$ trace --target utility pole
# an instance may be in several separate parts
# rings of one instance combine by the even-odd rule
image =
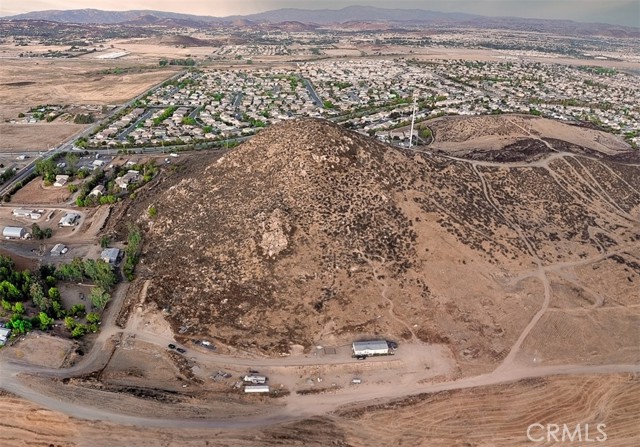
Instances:
[[[416,92],[414,89],[413,96],[413,108],[411,125],[410,134],[409,148],[411,148],[413,144],[413,137],[415,121],[416,114],[417,100]]]

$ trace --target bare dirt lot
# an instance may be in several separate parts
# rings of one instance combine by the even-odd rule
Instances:
[[[73,342],[69,340],[56,337],[38,332],[33,332],[23,337],[23,338],[17,346],[7,350],[6,354],[9,358],[17,360],[26,361],[35,365],[54,368],[58,368],[62,366],[67,356],[73,348]]]
[[[388,403],[344,408],[327,417],[319,417],[265,428],[187,429],[146,428],[117,425],[105,422],[88,422],[47,410],[8,394],[0,395],[0,410],[4,415],[1,423],[4,446],[9,447],[45,446],[50,445],[70,447],[103,447],[125,444],[134,447],[148,447],[150,439],[157,440],[168,446],[276,446],[320,446],[333,445],[354,447],[404,445],[438,447],[457,445],[500,446],[509,447],[528,444],[526,432],[530,424],[566,424],[573,429],[579,424],[590,423],[592,439],[599,434],[595,430],[596,424],[605,423],[606,446],[625,447],[638,444],[637,416],[640,412],[640,384],[637,378],[625,375],[556,377],[523,381],[505,385],[431,394]],[[535,444],[546,446],[572,444],[552,442]],[[541,432],[531,431],[538,438]]]
[[[86,126],[64,123],[12,124],[0,123],[0,151],[5,152],[12,152],[45,151],[61,143],[82,130]]]
[[[103,70],[111,70],[118,67],[123,68],[139,66],[140,62],[110,61],[101,61],[93,59],[61,60],[30,60],[4,59],[0,68],[0,78],[4,84],[0,90],[0,106],[11,106],[28,104],[34,106],[41,104],[116,104],[123,103],[173,75],[178,70],[172,69],[148,69],[137,72],[125,72],[121,74],[104,74]],[[30,84],[11,84],[19,81],[30,82]]]
[[[559,121],[523,115],[506,115],[502,116],[455,117],[441,118],[425,122],[434,132],[435,139],[430,147],[459,154],[466,154],[473,151],[489,151],[504,147],[526,138],[542,138],[566,141],[574,145],[611,155],[629,150],[630,146],[622,139],[606,132],[588,128],[571,125]]]
[[[41,177],[39,177],[34,179],[18,191],[12,198],[12,202],[17,203],[33,204],[52,205],[59,205],[67,201],[71,196],[71,194],[66,186],[62,187],[50,186],[45,186]]]

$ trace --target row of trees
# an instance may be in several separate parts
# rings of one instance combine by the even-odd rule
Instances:
[[[49,228],[42,229],[37,223],[33,223],[31,229],[31,233],[33,238],[37,240],[45,239],[46,238],[50,238],[52,235],[52,230],[53,229]]]
[[[129,227],[128,242],[125,252],[126,258],[123,267],[123,272],[126,278],[131,282],[134,278],[134,273],[135,267],[139,259],[142,243],[142,235],[140,229],[132,225]]]
[[[55,276],[57,279],[76,282],[80,282],[86,279],[91,280],[97,287],[103,291],[110,292],[117,282],[117,277],[111,265],[101,260],[94,260],[90,259],[84,260],[80,258],[74,258],[70,263],[58,265],[55,269]],[[95,306],[102,309],[106,306],[106,302],[100,300]]]

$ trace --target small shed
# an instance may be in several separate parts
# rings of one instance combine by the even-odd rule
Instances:
[[[244,387],[244,392],[247,393],[269,393],[270,391],[270,387],[266,385],[248,385]]]
[[[369,341],[361,341],[353,342],[352,348],[354,356],[366,356],[385,355],[389,355],[389,346],[386,340],[373,340]]]
[[[10,239],[20,239],[24,238],[27,234],[27,231],[22,227],[13,227],[7,226],[9,227],[4,227],[3,232],[3,237]]]
[[[7,328],[1,328],[0,326],[0,346],[1,346],[5,345],[10,336],[11,330]]]
[[[65,252],[66,254],[66,247],[64,244],[58,243],[52,248],[51,253],[50,251],[51,256],[62,256]]]
[[[69,179],[69,176],[67,175],[56,175],[56,180],[54,184],[54,186],[59,187],[65,186],[67,183]]]
[[[120,257],[120,249],[116,248],[106,248],[108,249],[104,249],[101,253],[100,259],[112,265],[115,265],[118,261]]]

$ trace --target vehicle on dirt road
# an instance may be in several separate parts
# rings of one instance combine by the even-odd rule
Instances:
[[[168,348],[171,349],[175,349],[176,347],[176,345],[172,344],[168,344]]]

